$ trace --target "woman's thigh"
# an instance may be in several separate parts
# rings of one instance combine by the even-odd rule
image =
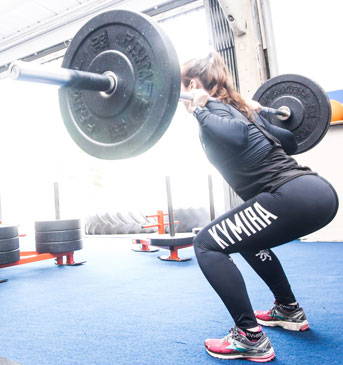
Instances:
[[[320,177],[315,175],[305,175],[292,180],[283,185],[273,193],[262,193],[214,220],[200,232],[195,239],[195,244],[207,249],[223,251],[229,253],[248,251],[255,251],[266,248],[270,248],[288,242],[315,231],[321,228],[330,222],[336,214],[338,205],[337,196],[330,184]]]

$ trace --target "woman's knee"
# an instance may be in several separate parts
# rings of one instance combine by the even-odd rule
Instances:
[[[193,243],[194,241],[194,247],[201,248],[209,248],[207,243],[209,243],[207,228],[206,227],[202,229],[201,229],[194,238]]]
[[[201,231],[194,237],[193,242],[193,246],[196,253],[201,249],[203,248],[201,244]]]
[[[211,245],[207,236],[208,235],[205,229],[203,229],[194,237],[193,242],[193,244],[196,255],[198,256],[199,253],[204,253],[202,252],[207,251],[211,250]]]

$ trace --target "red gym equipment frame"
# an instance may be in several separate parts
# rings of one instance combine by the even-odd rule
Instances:
[[[193,246],[193,242],[188,245],[178,246],[157,246],[169,250],[170,252],[169,256],[165,255],[159,256],[158,258],[164,261],[175,261],[179,262],[186,261],[190,260],[190,258],[180,258],[178,255],[178,250],[184,248]],[[147,216],[147,218],[153,218],[157,219],[157,223],[150,225],[144,226],[142,227],[147,228],[158,227],[158,234],[165,234],[165,226],[170,224],[165,222],[164,217],[169,215],[162,211],[158,210],[156,215]],[[151,246],[149,238],[145,239],[133,239],[132,242],[134,244],[138,244],[141,246],[137,248],[132,248],[133,251],[140,252],[155,252],[160,250],[155,246]],[[174,224],[178,224],[180,221],[174,221]]]
[[[35,251],[24,251],[20,253],[20,260],[12,263],[6,264],[0,264],[0,268],[4,268],[26,264],[45,260],[54,259],[56,260],[56,265],[61,266],[77,266],[82,265],[86,261],[80,262],[74,262],[74,251],[67,252],[63,253],[39,253]],[[0,279],[0,283],[7,281],[7,279]],[[64,257],[66,258],[64,264]]]
[[[180,258],[178,255],[178,250],[183,248],[192,247],[193,245],[193,243],[191,243],[191,244],[179,246],[169,246],[169,248],[165,247],[162,247],[170,250],[170,252],[169,256],[167,255],[162,255],[158,257],[160,260],[165,261],[173,261],[182,262],[191,260],[191,258]]]
[[[150,228],[157,227],[158,229],[158,234],[165,234],[165,226],[169,225],[169,223],[165,223],[164,217],[169,215],[162,212],[164,211],[158,210],[156,215],[151,215],[146,217],[149,218],[154,218],[158,221],[157,222],[156,224],[141,226],[144,228]],[[138,247],[133,247],[132,250],[138,252],[155,252],[160,250],[156,247],[152,247],[150,244],[149,240],[143,239],[133,239],[132,243],[142,245]]]

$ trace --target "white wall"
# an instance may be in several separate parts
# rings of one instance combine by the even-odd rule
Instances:
[[[342,62],[343,57],[342,36],[342,24],[343,4],[343,0],[289,0],[285,1],[275,0],[269,0],[271,10],[278,66],[278,70],[280,74],[289,73],[299,73],[316,81],[327,91],[339,89],[343,89]]]
[[[343,57],[342,28],[343,0],[329,0],[325,1],[319,0],[289,0],[285,1],[275,0],[269,0],[271,9],[274,37],[279,74],[290,73],[301,74],[310,78],[317,82],[327,91],[343,89],[343,68],[342,63]],[[299,163],[309,166],[331,182],[338,192],[339,198],[343,199],[343,173],[339,156],[342,156],[343,126],[331,127],[328,133],[318,146],[303,154],[295,156]],[[342,204],[338,214],[332,223],[320,231],[311,235],[306,239],[329,241],[336,240],[343,241],[343,231],[341,223],[343,219],[343,209]]]

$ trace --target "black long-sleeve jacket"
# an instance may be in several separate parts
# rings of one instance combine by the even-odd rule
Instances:
[[[273,125],[259,114],[255,113],[255,123],[251,122],[239,111],[230,105],[219,102],[211,101],[202,110],[197,109],[194,114],[200,124],[200,138],[205,152],[208,158],[219,171],[228,183],[243,200],[247,200],[264,191],[271,192],[286,182],[298,176],[306,174],[316,174],[308,168],[300,166],[290,155],[296,151],[297,145],[293,133],[287,130]]]

